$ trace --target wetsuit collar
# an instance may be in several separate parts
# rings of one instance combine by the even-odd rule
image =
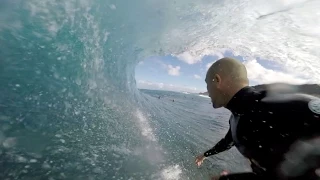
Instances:
[[[245,105],[250,101],[251,101],[250,95],[252,94],[253,88],[249,86],[246,86],[238,91],[232,98],[227,105],[226,108],[230,110],[233,114],[238,115],[244,113],[245,110],[247,106]]]

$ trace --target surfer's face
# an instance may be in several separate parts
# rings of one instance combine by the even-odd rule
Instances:
[[[210,97],[212,102],[213,108],[218,108],[222,107],[221,102],[220,103],[221,99],[220,93],[221,94],[219,90],[220,86],[220,79],[219,75],[217,75],[213,78],[206,78],[207,88],[207,89],[209,96]]]

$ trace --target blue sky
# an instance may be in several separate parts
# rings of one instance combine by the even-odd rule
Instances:
[[[235,58],[241,61],[247,67],[250,85],[277,82],[284,82],[297,84],[308,83],[310,80],[300,77],[296,74],[288,73],[285,69],[283,65],[278,64],[274,61],[258,58],[246,59],[240,56],[234,56],[231,51],[223,51],[212,55],[206,56],[200,59],[186,56],[174,56],[154,57],[150,57],[138,64],[136,68],[136,79],[138,88],[150,89],[167,90],[185,92],[201,92],[206,91],[206,85],[204,81],[207,70],[212,63],[221,58],[226,56]]]

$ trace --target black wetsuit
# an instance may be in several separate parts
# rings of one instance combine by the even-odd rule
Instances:
[[[211,149],[203,154],[207,157],[229,149],[235,145],[242,155],[250,160],[253,173],[243,173],[225,176],[220,178],[221,180],[228,179],[230,180],[235,179],[282,179],[283,174],[279,175],[279,170],[282,164],[286,161],[285,154],[290,150],[291,145],[299,140],[308,140],[320,137],[320,99],[312,96],[300,94],[276,94],[269,97],[266,90],[258,91],[249,86],[242,89],[231,99],[226,108],[233,112],[230,121],[230,127],[228,132],[225,137],[221,140]],[[315,175],[313,167],[307,167],[305,171],[296,174],[290,179],[317,179]],[[314,163],[310,165],[319,167],[320,159],[316,152],[311,158]],[[297,149],[298,153],[308,153]],[[291,168],[289,173],[293,173],[294,168]],[[311,168],[312,172],[308,172]]]

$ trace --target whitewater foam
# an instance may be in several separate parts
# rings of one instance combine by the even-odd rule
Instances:
[[[161,171],[161,180],[180,180],[181,178],[182,171],[180,166],[178,165],[173,165],[168,167],[167,167]]]
[[[209,96],[205,95],[199,95],[200,97],[209,98],[211,98]]]
[[[149,124],[148,120],[147,119],[139,109],[138,109],[135,114],[138,120],[139,126],[140,126],[141,134],[147,139],[151,141],[156,141],[156,138],[154,134],[153,135],[153,131]]]

